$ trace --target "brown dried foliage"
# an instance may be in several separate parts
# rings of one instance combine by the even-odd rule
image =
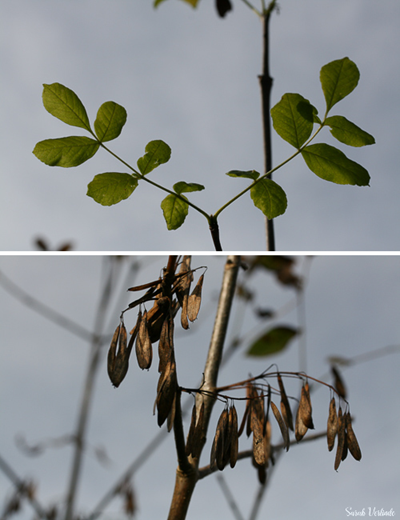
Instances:
[[[338,416],[338,421],[337,432],[338,440],[335,461],[334,468],[336,472],[342,460],[343,451],[345,442],[345,419],[344,419],[341,407],[339,405]]]
[[[221,414],[217,424],[216,432],[214,437],[210,457],[210,466],[216,465],[221,472],[226,466],[229,463],[232,468],[236,465],[238,453],[238,428],[237,413],[233,404],[229,409],[225,408]]]
[[[188,434],[186,446],[186,455],[195,458],[199,457],[203,443],[203,429],[204,407],[204,402],[202,402],[198,415],[196,404],[194,404],[192,411],[191,421],[190,428]]]

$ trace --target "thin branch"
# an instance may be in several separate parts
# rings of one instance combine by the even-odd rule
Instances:
[[[236,502],[234,497],[226,483],[225,479],[222,474],[218,474],[216,478],[227,501],[230,507],[233,514],[237,520],[244,520],[244,518],[241,513]]]
[[[90,359],[83,392],[78,418],[75,436],[75,448],[66,499],[66,507],[65,520],[72,520],[74,516],[75,501],[81,469],[83,450],[88,423],[90,406],[91,406],[95,379],[98,371],[101,351],[101,344],[100,335],[94,335],[92,341],[90,353]],[[105,280],[96,315],[94,330],[100,334],[105,322],[105,316],[113,287],[113,259],[111,258],[108,275]]]
[[[0,454],[0,468],[3,472],[10,480],[18,491],[23,491],[25,483],[8,464]],[[34,496],[29,493],[25,493],[24,496],[28,502],[34,510],[39,517],[45,519],[47,515],[46,511],[41,505],[35,498]]]

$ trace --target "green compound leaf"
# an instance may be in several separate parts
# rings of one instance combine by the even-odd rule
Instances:
[[[131,175],[126,173],[110,172],[96,175],[88,185],[87,195],[92,198],[98,203],[104,206],[110,206],[118,203],[123,200],[127,199],[131,195],[138,185],[138,181]]]
[[[339,184],[348,184],[352,185],[365,186],[369,185],[370,177],[367,170],[357,163],[347,158],[345,154],[336,148],[324,143],[310,145],[303,149],[301,153],[309,169],[322,179]]]
[[[266,215],[268,219],[272,219],[284,213],[287,207],[287,200],[285,192],[280,186],[270,179],[266,178],[261,180],[251,188],[250,193],[252,199],[255,206],[259,209]]]
[[[112,101],[108,101],[101,105],[98,111],[96,119],[94,123],[94,129],[99,141],[104,142],[112,140],[119,136],[127,119],[127,113],[124,107]]]
[[[100,146],[98,142],[85,136],[71,136],[63,138],[45,140],[37,143],[33,151],[34,155],[40,160],[49,166],[72,167],[78,166],[94,156]]]
[[[84,106],[76,94],[68,88],[58,83],[54,83],[49,85],[44,84],[43,95],[43,104],[46,110],[52,115],[67,124],[83,128],[90,131],[90,123]]]
[[[250,171],[244,171],[232,170],[228,172],[225,174],[232,177],[249,178],[255,180],[259,179],[260,173],[254,170]]]
[[[345,57],[343,59],[332,61],[321,68],[320,75],[320,79],[327,106],[327,112],[338,102],[349,94],[354,90],[358,83],[360,75],[358,68],[349,58]]]
[[[299,149],[306,141],[310,136],[312,131],[315,118],[317,118],[317,109],[311,105],[308,100],[298,94],[288,93],[283,95],[281,99],[271,110],[271,115],[274,128],[280,137],[296,148]]]
[[[299,330],[286,326],[277,326],[266,333],[254,341],[247,352],[247,356],[258,356],[256,357],[267,356],[282,351],[288,344],[299,332]]]
[[[155,140],[150,142],[146,145],[145,152],[146,152],[144,156],[138,159],[137,164],[138,168],[143,175],[146,175],[161,164],[166,163],[170,159],[171,153],[171,149],[166,143],[161,140]]]
[[[186,192],[190,192],[201,191],[205,189],[206,188],[202,185],[195,183],[187,183],[183,181],[181,181],[173,185],[173,188],[176,193],[179,194]]]
[[[175,230],[179,228],[183,223],[188,213],[189,205],[185,202],[176,196],[172,194],[170,194],[162,201],[161,206],[167,226],[168,230]],[[185,198],[182,194],[181,197]]]
[[[345,144],[350,146],[357,147],[374,144],[375,140],[373,136],[369,134],[342,116],[333,116],[327,118],[324,123],[331,128],[331,133],[336,139]]]

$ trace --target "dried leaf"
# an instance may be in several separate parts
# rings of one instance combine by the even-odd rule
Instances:
[[[356,437],[352,427],[351,417],[349,411],[346,414],[346,435],[348,447],[349,450],[354,459],[358,461],[361,460],[362,454]]]
[[[271,403],[271,407],[276,420],[277,420],[282,436],[284,444],[286,451],[288,451],[289,450],[290,442],[289,436],[288,429],[280,413],[278,408],[272,400]]]
[[[327,424],[327,436],[328,450],[331,451],[333,449],[337,432],[338,423],[337,416],[335,399],[336,398],[332,397],[329,408],[329,414]]]
[[[282,378],[279,373],[277,377],[281,395],[281,410],[283,418],[287,427],[294,431],[293,425],[293,421],[292,414],[290,406],[285,389],[283,383]]]
[[[142,316],[139,324],[138,333],[136,341],[136,353],[138,364],[141,369],[149,369],[151,365],[152,361],[152,344],[150,339],[148,323],[147,316],[147,311],[145,311]]]
[[[187,312],[189,320],[192,322],[197,319],[198,314],[200,309],[201,302],[202,288],[204,278],[204,274],[202,274],[199,279],[192,293],[188,299],[188,308]]]
[[[240,437],[244,430],[244,428],[248,421],[248,418],[250,414],[250,403],[251,402],[247,401],[245,410],[238,433],[238,437]],[[251,432],[247,435],[249,436]]]
[[[332,365],[331,367],[331,371],[333,375],[334,379],[334,386],[340,397],[341,397],[346,400],[347,393],[345,385],[342,376],[341,376],[339,371],[336,367]]]
[[[342,410],[339,405],[338,416],[338,425],[337,430],[338,440],[334,468],[337,471],[338,468],[342,459],[343,450],[344,446],[345,438],[345,420],[342,414]]]

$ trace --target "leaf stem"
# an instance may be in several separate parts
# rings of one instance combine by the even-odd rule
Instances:
[[[221,213],[224,210],[231,204],[247,192],[260,181],[266,178],[270,178],[271,174],[281,168],[294,158],[301,153],[304,148],[312,141],[321,130],[324,125],[324,121],[322,121],[321,125],[311,137],[293,154],[281,163],[264,174],[226,203],[213,214],[216,219]]]
[[[118,160],[134,173],[136,176],[154,186],[168,193],[173,195],[190,206],[195,210],[202,214],[207,220],[210,225],[210,216],[202,209],[191,202],[186,198],[183,197],[179,194],[161,185],[149,179],[144,175],[138,171],[112,151],[102,143],[103,142],[98,141],[101,146],[114,157]]]

